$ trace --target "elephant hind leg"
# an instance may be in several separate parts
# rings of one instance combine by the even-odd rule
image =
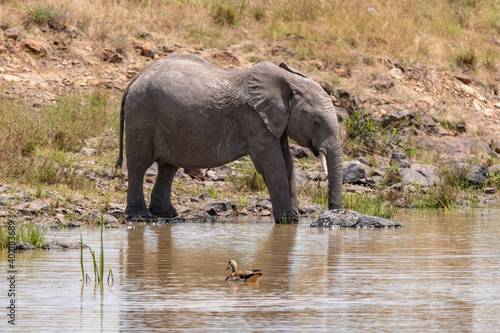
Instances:
[[[134,170],[131,172],[129,167],[129,174],[127,196],[127,206],[124,213],[130,217],[152,217],[152,215],[146,207],[143,190],[143,182],[145,171],[147,170],[147,166],[144,170]]]
[[[127,153],[128,184],[127,197],[127,206],[124,213],[130,217],[152,217],[152,213],[147,209],[144,197],[143,186],[144,176],[147,169],[152,165],[154,161],[153,159],[142,154],[134,154],[134,152],[138,150],[129,149]]]
[[[151,201],[149,207],[149,211],[154,215],[159,217],[168,218],[174,217],[178,215],[177,211],[173,206],[171,202],[171,188],[175,174],[178,168],[178,167],[168,164],[163,164],[158,166],[158,173],[156,181],[151,194]]]

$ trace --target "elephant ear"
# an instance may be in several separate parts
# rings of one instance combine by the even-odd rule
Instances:
[[[244,78],[247,97],[247,102],[259,115],[269,130],[275,137],[280,138],[283,134],[287,125],[289,114],[292,91],[281,69],[277,66],[267,61],[263,61],[247,71]]]
[[[279,67],[284,69],[294,74],[298,75],[302,77],[307,78],[307,76],[296,69],[284,63],[280,63]]]

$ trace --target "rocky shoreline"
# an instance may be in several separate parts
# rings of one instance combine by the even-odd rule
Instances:
[[[119,224],[128,221],[122,214],[125,207],[124,201],[111,202],[98,212],[97,203],[102,199],[81,195],[70,197],[66,194],[50,191],[37,192],[36,190],[18,188],[5,184],[0,184],[0,223],[4,224],[9,218],[24,222],[32,221],[37,224],[53,228],[66,227],[78,227],[85,224],[98,223],[103,220],[105,224]],[[218,168],[195,170],[179,170],[176,176],[179,189],[187,185],[198,188],[200,195],[174,194],[174,204],[181,219],[194,220],[207,220],[233,218],[248,216],[260,218],[271,217],[272,207],[268,194],[231,193],[225,198],[223,190],[230,181],[239,176],[240,168],[226,165]],[[377,196],[381,191],[395,193],[394,206],[404,208],[415,208],[410,201],[406,203],[404,193],[424,193],[431,191],[433,186],[443,182],[439,171],[443,166],[428,164],[420,164],[401,153],[393,153],[390,159],[379,157],[377,167],[370,166],[366,158],[360,158],[343,163],[344,177],[344,192],[349,195],[356,194]],[[500,164],[494,164],[489,167],[457,161],[448,161],[443,165],[453,173],[463,174],[469,183],[477,187],[474,193],[478,204],[492,204],[499,203],[498,190],[493,186],[485,186],[489,178],[500,173]],[[300,166],[296,167],[296,177],[299,188],[311,186],[321,188],[326,187],[325,175],[316,165],[305,171]],[[108,184],[121,179],[106,171],[100,175],[80,169],[81,173],[98,184]],[[315,218],[321,213],[322,207],[302,198],[299,206],[301,215]],[[152,188],[157,171],[154,165],[146,173],[146,191]],[[297,160],[312,155],[306,149],[293,145],[291,150]],[[395,183],[387,183],[389,172]],[[468,196],[464,196],[462,204],[467,205]],[[235,164],[252,162],[243,160]],[[126,181],[121,187],[126,190]],[[219,188],[223,194],[216,194]]]

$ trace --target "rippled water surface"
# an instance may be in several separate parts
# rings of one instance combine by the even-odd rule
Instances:
[[[182,223],[178,224],[122,226],[104,231],[105,271],[114,270],[114,284],[97,285],[93,282],[81,285],[80,250],[58,250],[17,253],[16,329],[7,324],[7,310],[3,310],[0,329],[27,332],[78,332],[149,331],[250,331],[399,332],[403,331],[438,332],[454,331],[477,332],[500,331],[500,209],[485,209],[476,211],[429,212],[410,211],[401,213],[394,218],[406,225],[404,229],[324,229],[310,228],[307,220],[298,225],[284,226],[268,222]],[[226,264],[234,258],[242,269],[261,269],[265,272],[257,284],[224,283]],[[83,241],[99,253],[99,230],[95,228],[81,228]],[[80,239],[80,229],[49,231],[48,237]],[[9,285],[2,279],[1,308],[5,309],[9,301],[5,295]],[[90,255],[87,249],[84,254],[86,272],[93,272]],[[7,275],[7,259],[4,250],[1,263],[2,277]]]

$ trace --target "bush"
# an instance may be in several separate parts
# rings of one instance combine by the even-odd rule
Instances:
[[[401,133],[395,128],[384,129],[379,123],[377,123],[363,108],[352,113],[346,121],[347,138],[343,143],[343,149],[347,154],[356,155],[360,153],[367,154],[384,154],[397,147],[399,147],[405,150],[408,149],[407,145],[401,138]]]
[[[57,30],[62,29],[67,20],[65,18],[59,11],[51,7],[38,7],[36,8],[29,8],[27,13],[28,17],[28,21],[33,24],[42,26],[46,25],[53,29]]]

